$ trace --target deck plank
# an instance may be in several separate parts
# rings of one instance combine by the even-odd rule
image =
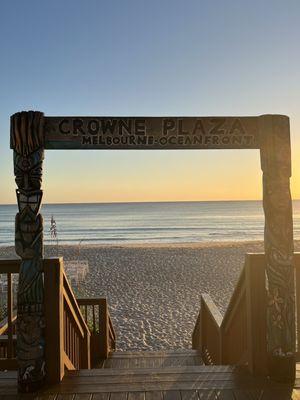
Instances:
[[[198,400],[198,391],[196,390],[182,390],[180,391],[181,395],[181,400]]]
[[[236,400],[236,399],[232,390],[215,390],[215,395],[214,399],[217,400]]]
[[[109,400],[110,396],[110,393],[106,392],[108,393],[96,393],[92,394],[92,400]]]
[[[164,397],[162,398],[165,400],[181,400],[181,397],[180,390],[167,390],[169,391],[164,391],[163,394]]]
[[[111,393],[110,398],[110,400],[127,400],[127,392],[121,392],[117,393]]]
[[[271,388],[272,389],[268,389],[264,390],[260,400],[271,400],[275,399],[286,400],[292,400],[290,399],[296,400],[300,400],[300,396],[297,397],[297,395],[293,389],[282,389],[284,390],[277,389],[275,390]]]
[[[161,391],[153,391],[149,392],[145,392],[145,400],[163,400],[163,392]]]
[[[158,356],[136,357],[132,354],[128,357],[118,357],[106,360],[112,361],[121,368],[105,368],[93,370],[69,371],[61,383],[46,388],[33,399],[41,400],[164,400],[165,398],[175,400],[258,400],[283,400],[287,399],[300,400],[300,392],[297,388],[300,382],[298,377],[293,388],[261,378],[253,377],[242,368],[226,366],[212,366],[194,365],[194,356],[180,354],[179,356],[169,357]],[[9,400],[23,398],[17,395],[17,372],[0,372],[0,400]],[[192,362],[193,365],[183,365]],[[146,364],[147,368],[141,369]]]
[[[175,374],[183,371],[193,373],[202,374],[217,374],[222,373],[231,374],[242,373],[243,371],[236,367],[228,366],[206,366],[201,365],[197,366],[175,367],[167,367],[163,366],[160,370],[165,373]],[[130,372],[128,371],[116,368],[104,368],[102,369],[88,369],[68,371],[65,377],[84,376],[99,376],[110,375],[118,373],[118,375],[126,375]],[[145,373],[157,372],[157,368],[146,368]],[[132,368],[131,371],[140,372],[140,368]]]
[[[145,392],[141,392],[143,391],[139,392],[128,392],[128,395],[127,400],[145,400]]]
[[[160,351],[152,352],[120,352],[112,353],[108,359],[104,363],[104,368],[119,368],[123,369],[134,368],[152,368],[167,367],[180,366],[203,365],[203,362],[198,351],[194,350],[183,350],[179,351],[175,351],[165,352]]]
[[[238,400],[261,400],[261,398],[263,394],[263,390],[260,389],[256,390],[248,389],[250,390],[245,390],[235,389],[234,392],[235,398]],[[274,400],[278,398],[278,400],[284,400],[280,398],[282,397],[275,397]]]
[[[187,355],[200,355],[199,351],[198,350],[190,349],[177,349],[179,350],[153,351],[117,351],[110,353],[109,357],[114,358],[122,357],[120,358],[128,357],[128,358],[132,357],[134,358],[139,357],[143,358],[147,357],[174,356],[181,356],[185,357]]]

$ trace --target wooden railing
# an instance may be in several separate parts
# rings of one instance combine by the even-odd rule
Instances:
[[[45,331],[47,378],[48,382],[57,382],[61,380],[64,374],[66,369],[90,368],[90,332],[81,314],[80,310],[67,279],[63,269],[63,262],[61,258],[54,258],[43,260],[45,295],[45,316],[46,326]],[[13,274],[19,274],[21,260],[0,260],[0,275],[6,274],[7,278],[7,308],[7,316],[2,319],[0,326],[0,369],[17,369],[16,348],[16,303],[13,296]]]
[[[264,254],[247,254],[245,264],[223,319],[218,309],[209,295],[203,295],[201,301],[201,309],[195,327],[193,334],[193,347],[201,351],[205,363],[210,364],[223,364],[246,365],[252,373],[259,375],[266,375],[267,371],[266,314],[265,264]]]
[[[0,312],[1,314],[0,321],[1,319],[0,328],[0,370],[7,369],[17,369],[16,350],[16,300],[14,294],[16,287],[14,284],[13,274],[18,274],[19,272],[20,262],[16,260],[0,260],[1,297],[1,308]]]
[[[115,350],[116,340],[116,336],[108,309],[107,299],[104,297],[99,298],[76,298],[79,305],[83,316],[90,330],[91,336],[91,362],[93,366],[98,364],[101,359],[106,359],[111,351]]]
[[[70,370],[84,368],[90,368],[90,332],[80,310],[64,271],[62,258],[55,258],[44,261],[45,309],[46,330],[45,334],[46,350],[47,381],[50,383],[59,382],[63,377],[66,370]]]
[[[201,349],[201,354],[203,359],[206,364],[221,364],[221,343],[220,328],[222,320],[222,316],[220,312],[209,295],[204,293],[201,297],[201,312],[198,317],[192,338],[193,348],[197,349]]]
[[[115,349],[116,336],[109,313],[106,298],[88,299],[76,299],[64,271],[62,258],[51,258],[43,260],[44,284],[44,290],[45,300],[44,307],[46,326],[45,330],[46,374],[48,383],[59,382],[63,377],[66,370],[81,369],[88,369],[91,365],[91,354],[93,363],[107,357],[110,351]],[[7,313],[0,318],[0,370],[7,369],[17,369],[16,350],[16,303],[13,297],[13,274],[19,274],[21,260],[0,260],[0,275],[4,274],[7,278]],[[84,310],[85,319],[80,309],[79,303]]]

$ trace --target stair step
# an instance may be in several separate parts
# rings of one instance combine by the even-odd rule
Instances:
[[[179,357],[194,356],[199,356],[199,353],[200,354],[198,350],[188,349],[184,349],[186,350],[180,350],[158,351],[115,351],[110,353],[109,357],[114,358],[134,358],[141,357],[139,358],[146,357],[155,357],[174,356]]]
[[[98,366],[101,368],[117,368],[121,369],[138,368],[156,368],[167,367],[188,366],[199,365],[203,364],[202,359],[198,351],[194,350],[186,350],[184,351],[169,351],[159,352],[155,351],[147,352],[120,352],[120,351],[111,353],[108,359]]]
[[[118,392],[151,391],[176,390],[190,390],[203,389],[208,390],[249,388],[254,389],[259,387],[268,385],[268,382],[252,377],[240,368],[228,366],[192,366],[188,367],[152,368],[126,369],[128,370],[114,369],[82,370],[78,371],[69,371],[60,385],[51,389],[51,391],[57,390],[63,393],[85,393]]]
[[[129,374],[134,375],[143,375],[159,371],[157,372],[161,374],[180,373],[188,373],[188,372],[201,374],[205,373],[209,374],[212,373],[216,374],[223,373],[229,373],[231,374],[237,371],[243,371],[240,367],[229,365],[201,365],[197,366],[175,367],[153,368],[133,368],[126,370],[116,368],[102,369],[86,369],[74,370],[66,371],[66,376],[69,377],[103,376],[120,375],[120,376]]]

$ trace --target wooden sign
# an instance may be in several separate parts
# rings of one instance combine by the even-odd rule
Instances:
[[[45,117],[45,126],[44,130],[45,142],[45,149],[176,149],[248,149],[259,148],[259,117]]]

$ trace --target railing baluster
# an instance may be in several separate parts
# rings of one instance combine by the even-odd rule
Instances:
[[[97,326],[99,334],[101,334],[100,319],[100,312],[101,312],[100,308],[100,304],[98,302],[98,322]]]
[[[96,333],[96,327],[95,312],[95,306],[93,303],[92,307],[93,321],[93,332]]]
[[[91,353],[94,363],[98,363],[99,359],[107,358],[110,351],[115,350],[115,333],[108,310],[107,304],[107,300],[104,296],[100,298],[83,298],[77,299],[77,303],[84,309],[85,321],[89,326],[90,331],[92,335],[92,344]]]
[[[13,357],[13,330],[12,326],[13,310],[13,301],[12,274],[8,272],[7,277],[7,311],[8,331],[8,348],[7,355],[8,359]]]

